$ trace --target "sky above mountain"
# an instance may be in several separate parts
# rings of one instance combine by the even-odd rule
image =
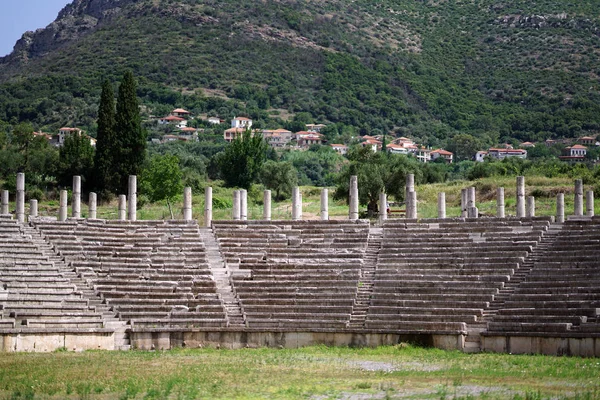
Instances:
[[[11,52],[16,41],[27,31],[45,27],[57,17],[59,11],[72,0],[21,0],[19,1],[2,1],[0,16],[0,56],[8,55]]]

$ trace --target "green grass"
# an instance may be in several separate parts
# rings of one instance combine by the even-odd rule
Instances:
[[[600,360],[562,357],[481,354],[473,355],[403,345],[362,349],[311,347],[294,350],[272,349],[217,350],[213,349],[177,350],[162,352],[113,352],[95,351],[80,353],[57,352],[48,354],[4,353],[0,359],[0,398],[101,399],[229,398],[320,399],[413,398],[503,398],[520,399],[565,398],[600,399]]]

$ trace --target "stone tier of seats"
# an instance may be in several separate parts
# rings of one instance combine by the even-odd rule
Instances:
[[[533,268],[524,281],[520,283],[488,325],[487,335],[546,335],[569,336],[600,334],[600,218],[595,217],[587,221],[577,220],[570,220],[566,222],[550,248],[535,260]]]
[[[549,227],[549,218],[526,219],[528,220],[486,218],[482,219],[447,219],[424,222],[388,220],[383,227],[384,236],[375,274],[373,291],[365,325],[369,329],[374,329],[419,332],[429,331],[448,332],[466,332],[467,324],[481,321],[484,311],[540,239],[542,232]]]
[[[3,333],[40,331],[82,332],[110,330],[105,326],[104,318],[70,280],[63,269],[41,251],[30,236],[23,233],[21,226],[11,219],[0,218],[0,329]]]
[[[56,250],[89,285],[118,316],[122,320],[129,322],[134,329],[175,329],[201,327],[224,327],[228,325],[225,311],[207,263],[204,246],[199,236],[197,223],[178,221],[107,221],[101,220],[71,221],[53,222],[36,221],[35,225]]]
[[[232,277],[232,283],[235,294],[239,300],[246,323],[249,328],[266,329],[344,330],[349,322],[356,297],[358,283],[369,233],[369,222],[360,221],[214,221],[213,225],[224,259],[230,266],[239,265],[240,270],[247,272]]]

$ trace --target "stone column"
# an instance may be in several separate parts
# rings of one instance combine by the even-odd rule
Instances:
[[[301,195],[299,187],[294,187],[292,193],[292,220],[296,221],[302,219],[302,202]]]
[[[118,200],[118,218],[121,222],[126,220],[127,204],[127,199],[125,195],[119,195]]]
[[[564,223],[565,219],[565,208],[564,197],[564,193],[558,193],[556,199],[556,216],[555,221],[558,223]]]
[[[381,225],[386,219],[387,221],[387,197],[385,193],[381,192],[379,195],[379,218]]]
[[[329,219],[328,210],[328,189],[324,187],[321,191],[320,204],[320,208],[321,220],[327,220]]]
[[[497,211],[496,216],[499,218],[505,218],[505,207],[504,192],[504,188],[502,187],[498,187],[497,190]]]
[[[516,180],[517,186],[516,191],[517,195],[516,202],[516,215],[519,219],[525,217],[525,176],[517,176]]]
[[[130,175],[128,185],[128,194],[129,198],[128,207],[128,219],[131,221],[137,221],[137,176],[133,175]]]
[[[183,220],[186,221],[191,221],[192,219],[192,191],[191,187],[185,187],[184,189],[183,200]]]
[[[97,194],[93,192],[89,192],[88,207],[88,219],[96,219],[97,217]]]
[[[247,194],[247,190],[243,189],[241,190],[240,191],[240,219],[245,222],[248,218]]]
[[[583,183],[581,179],[576,179],[575,182],[574,208],[574,215],[577,216],[583,216]]]
[[[358,220],[359,207],[358,184],[358,180],[356,174],[350,177],[349,201],[349,220]]]
[[[213,212],[213,196],[212,187],[206,187],[205,190],[204,216],[205,222],[205,226],[209,228],[212,226]]]
[[[407,207],[408,207],[408,203],[409,193],[415,191],[414,186],[414,174],[407,174],[406,176],[405,189],[405,197],[406,201],[405,202]]]
[[[468,190],[466,189],[461,189],[461,215],[462,219],[467,217],[468,199]]]
[[[410,208],[411,210],[410,197],[410,193],[415,191],[414,190],[414,174],[407,174],[405,180],[405,215],[408,219],[409,211]]]
[[[591,189],[586,192],[586,214],[589,218],[594,216],[594,193]]]
[[[475,187],[471,187],[467,189],[467,217],[470,218],[478,218],[478,209],[476,206],[476,189]]]
[[[417,200],[417,195],[415,191],[413,191],[408,193],[408,198],[406,210],[406,218],[412,219],[416,219],[418,217]]]
[[[446,217],[446,203],[445,192],[441,192],[439,193],[438,194],[438,218],[443,219],[447,218]]]
[[[1,207],[0,214],[4,215],[8,215],[9,213],[9,191],[7,190],[3,190],[2,192]]]
[[[21,223],[25,222],[25,177],[24,173],[17,173],[16,190],[17,190],[16,195],[16,215],[17,221]]]
[[[271,190],[264,190],[263,195],[263,220],[270,221],[272,217],[271,212]]]
[[[29,216],[32,217],[37,217],[38,215],[38,200],[34,199],[31,199],[30,202],[30,207]]]
[[[60,191],[59,204],[59,215],[58,220],[61,221],[66,221],[67,217],[67,206],[68,194],[66,190],[62,190]]]
[[[72,218],[81,218],[81,176],[73,176],[72,191],[72,212],[71,214]]]
[[[233,211],[232,216],[233,220],[240,220],[241,211],[240,210],[240,191],[238,190],[234,190],[233,193]]]
[[[535,197],[533,196],[529,196],[527,197],[526,212],[526,216],[529,217],[535,217]]]

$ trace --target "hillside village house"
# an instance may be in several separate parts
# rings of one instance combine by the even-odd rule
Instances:
[[[231,120],[231,128],[224,131],[224,140],[229,143],[241,136],[242,136],[246,129],[249,129],[252,125],[252,120],[248,118],[242,117],[236,117]],[[254,136],[255,131],[250,133]]]
[[[424,147],[420,147],[422,148],[417,149],[415,155],[418,161],[425,163],[431,161],[431,150]]]
[[[587,147],[579,144],[575,144],[575,145],[567,147],[563,150],[563,155],[559,156],[559,159],[563,161],[576,162],[584,161],[587,153]]]
[[[159,125],[173,125],[178,128],[183,128],[187,126],[187,120],[184,118],[172,115],[170,115],[159,119],[159,122],[158,120]]]
[[[348,146],[341,144],[330,144],[331,147],[338,153],[342,155],[343,155],[347,154],[348,150]]]
[[[80,136],[84,136],[88,138],[92,147],[96,147],[96,139],[89,136],[84,133],[81,129],[77,128],[64,127],[59,129],[59,132],[57,140],[54,144],[51,139],[50,143],[55,145],[59,147],[64,145],[64,140],[65,142],[66,137],[72,134],[76,134]]]
[[[209,117],[207,120],[208,123],[213,124],[215,125],[220,124],[223,122],[220,118],[216,117]]]
[[[448,163],[452,163],[453,161],[453,153],[443,149],[439,149],[435,150],[432,150],[430,154],[432,162],[441,157],[442,158]]]
[[[224,140],[229,143],[241,136],[242,136],[246,129],[242,128],[230,128],[224,131]]]
[[[290,143],[294,134],[290,131],[285,129],[280,128],[275,130],[262,130],[263,137],[271,147],[280,148],[284,147]]]
[[[305,149],[315,144],[320,145],[323,143],[323,135],[315,132],[300,131],[296,133],[296,138],[297,146]]]
[[[178,109],[174,109],[171,113],[171,115],[178,117],[180,117],[186,119],[190,117],[191,115],[191,113],[190,112],[186,110],[181,108],[176,108]]]
[[[527,159],[527,150],[523,149],[501,148],[491,148],[487,151],[489,156],[499,160],[502,160],[506,158],[514,157],[523,159]]]
[[[586,136],[579,138],[578,141],[579,144],[585,146],[592,146],[596,145],[596,139],[592,137]]]
[[[531,142],[525,142],[521,143],[520,147],[524,148],[528,148],[535,147],[535,144]]]
[[[326,125],[322,124],[306,124],[306,127],[307,131],[311,132],[315,132],[320,133],[322,129],[326,127]]]
[[[253,121],[251,119],[244,117],[236,117],[232,119],[231,123],[231,127],[234,128],[243,128],[241,129],[251,128],[252,124]]]

